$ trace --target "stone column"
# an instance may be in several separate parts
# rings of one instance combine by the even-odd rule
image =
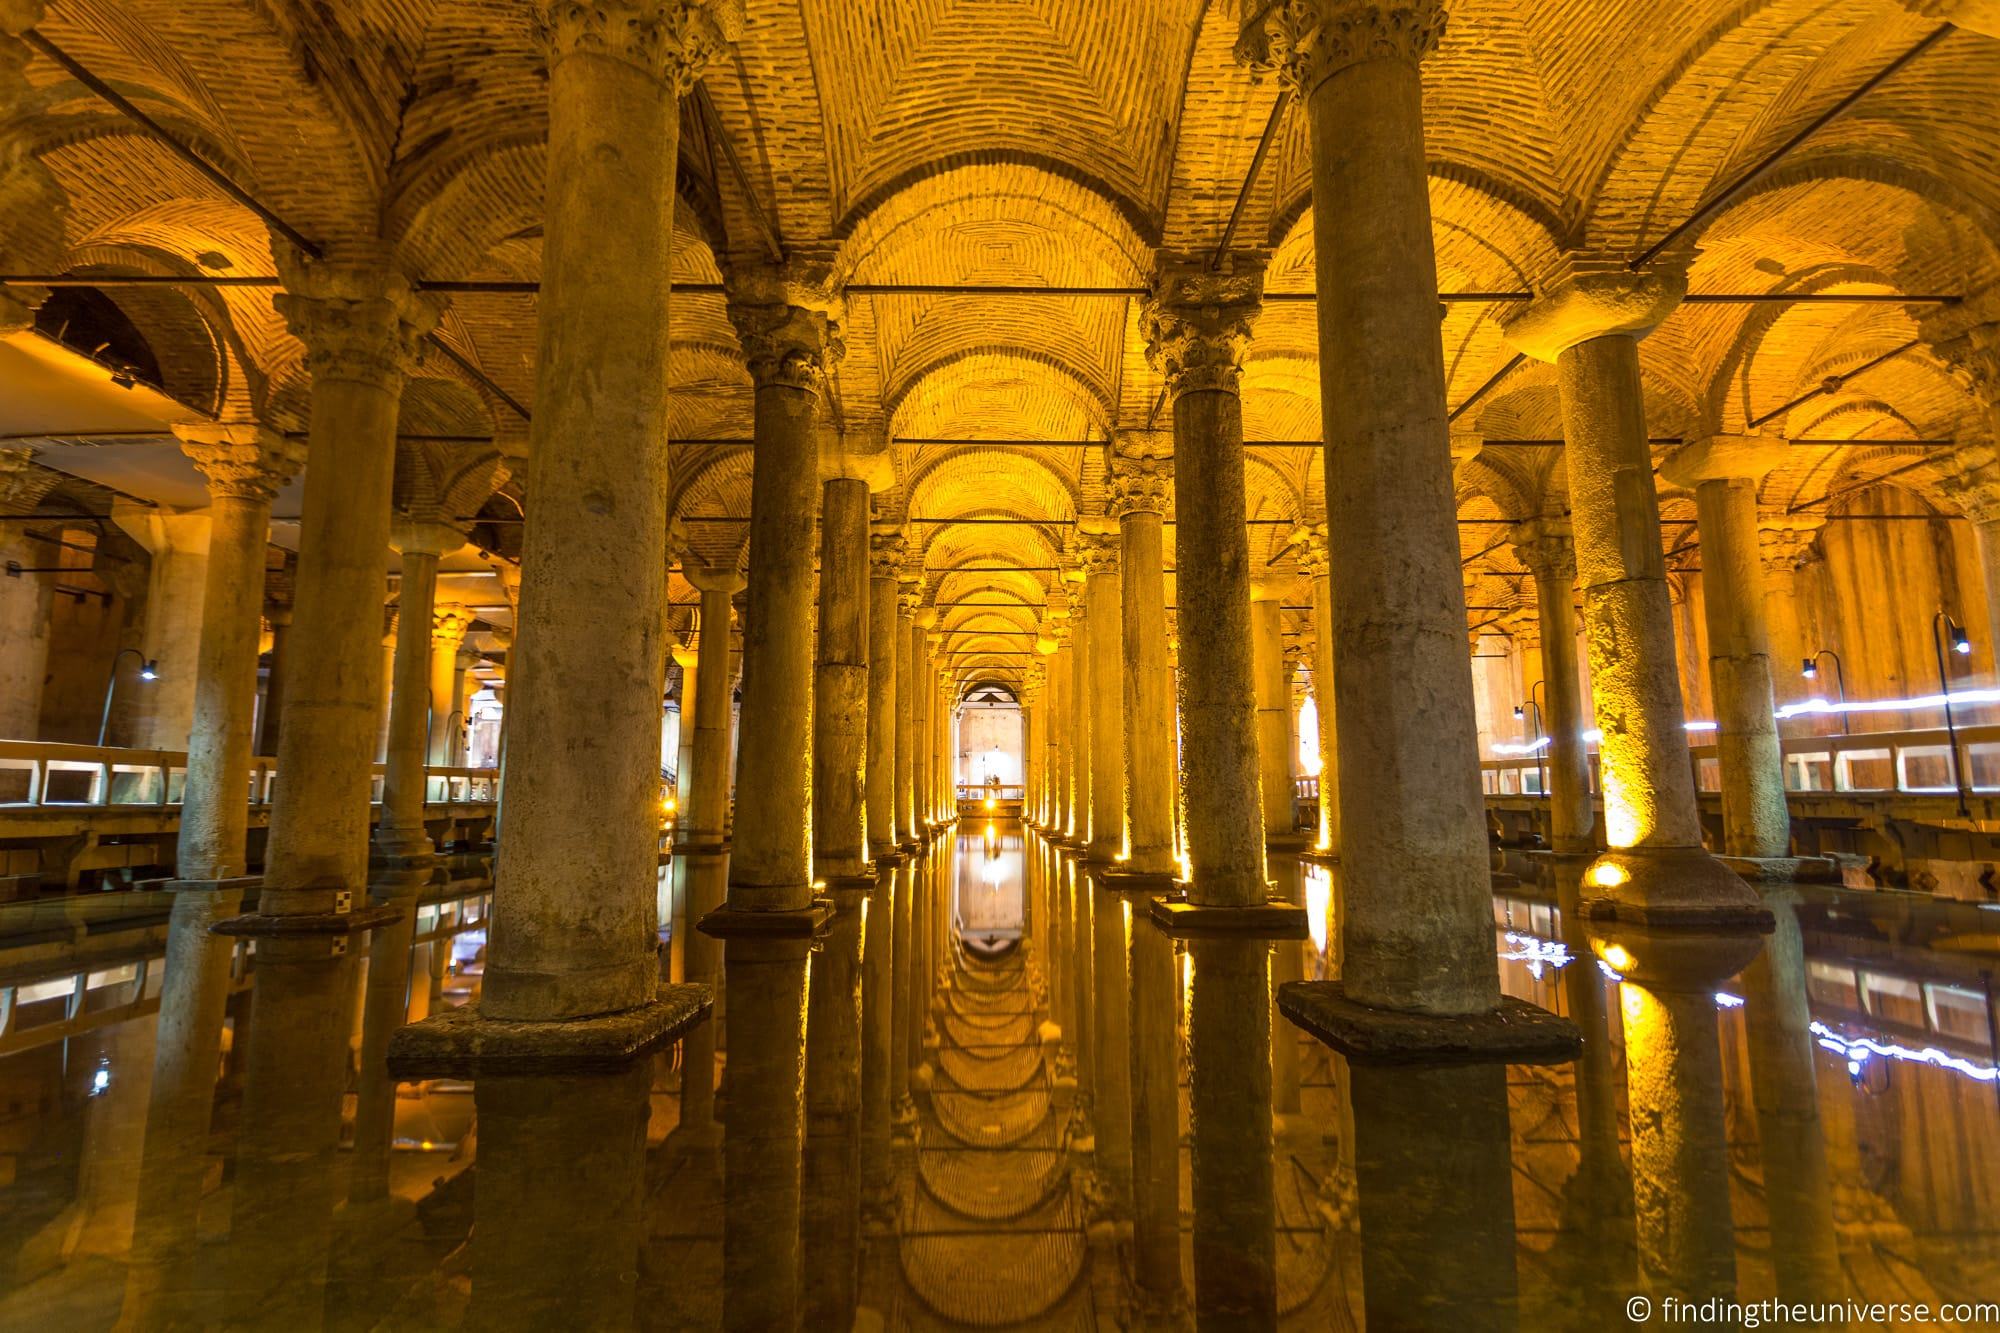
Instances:
[[[1769,636],[1765,620],[1756,492],[1760,480],[1785,462],[1786,443],[1775,439],[1715,437],[1682,447],[1662,463],[1661,474],[1671,483],[1695,492],[1701,546],[1703,601],[1708,634],[1710,682],[1717,718],[1726,854],[1739,857],[1782,858],[1790,852],[1790,825],[1777,723]]]
[[[1192,968],[1188,1010],[1189,1105],[1193,1271],[1198,1328],[1276,1328],[1276,1211],[1272,1132],[1268,947],[1262,940],[1197,938],[1189,940]]]
[[[1070,710],[1068,706],[1072,675],[1069,650],[1070,623],[1065,612],[1063,619],[1050,621],[1044,628],[1052,645],[1049,655],[1047,696],[1050,802],[1047,832],[1051,840],[1059,843],[1064,836],[1069,804],[1070,768]]]
[[[1774,699],[1781,706],[1823,694],[1830,698],[1836,695],[1831,678],[1823,682],[1809,681],[1802,673],[1805,657],[1828,645],[1809,641],[1801,611],[1797,576],[1823,523],[1823,514],[1799,515],[1767,515],[1759,520],[1759,546],[1763,613],[1769,636]]]
[[[111,507],[116,523],[150,553],[143,632],[138,647],[144,657],[159,663],[159,676],[141,695],[138,724],[130,742],[140,748],[185,752],[193,723],[198,656],[211,536],[211,512],[203,510],[178,512],[121,501]]]
[[[1166,658],[1163,520],[1170,503],[1171,460],[1146,451],[1146,442],[1123,437],[1112,457],[1110,509],[1120,526],[1121,616],[1123,746],[1129,770],[1125,784],[1124,831],[1127,871],[1145,875],[1171,875],[1174,870],[1173,805],[1176,786],[1172,677]]]
[[[1023,822],[1032,827],[1039,822],[1038,796],[1042,764],[1039,751],[1041,744],[1041,700],[1045,685],[1045,674],[1038,659],[1029,664],[1023,674],[1023,684],[1020,696],[1023,726]]]
[[[1312,688],[1315,705],[1320,769],[1317,779],[1318,801],[1318,830],[1314,843],[1315,851],[1335,857],[1340,853],[1339,776],[1334,624],[1328,543],[1323,528],[1308,531],[1300,559],[1300,572],[1311,581],[1313,636],[1311,666]]]
[[[269,666],[264,681],[263,707],[259,718],[254,755],[262,757],[276,757],[282,716],[285,668],[289,654],[290,628],[293,617],[292,586],[295,578],[291,558],[283,569],[267,569],[265,574],[263,617],[270,628]]]
[[[1132,1146],[1133,1128],[1131,1019],[1126,941],[1133,927],[1131,905],[1121,894],[1106,891],[1093,877],[1083,890],[1092,896],[1091,949],[1093,1048],[1095,1055],[1094,1113],[1096,1170],[1120,1209],[1126,1206],[1132,1195]]]
[[[729,904],[733,911],[799,911],[812,900],[813,654],[813,538],[818,499],[817,418],[827,367],[841,354],[831,297],[803,269],[741,269],[730,276],[730,309],[755,386],[755,463],[752,486],[738,790],[754,798],[739,803],[730,865]],[[846,577],[859,580],[859,551]]]
[[[868,863],[867,810],[867,749],[870,706],[869,487],[865,479],[835,478],[824,482],[822,500],[817,659],[813,708],[812,820],[814,869],[825,877],[864,874]]]
[[[732,598],[745,584],[736,570],[713,570],[691,565],[684,574],[701,594],[697,678],[702,683],[696,698],[692,795],[684,814],[685,837],[690,846],[717,846],[728,840],[729,796],[733,757],[731,751],[732,674],[731,649]]]
[[[47,575],[27,574],[10,577],[0,572],[0,738],[38,740],[41,698],[47,673],[52,585]],[[32,512],[59,480],[59,475],[32,463],[33,451],[25,448],[0,448],[0,519],[17,518]],[[0,520],[0,570],[10,563],[32,569],[52,563],[42,553],[50,549],[28,538],[29,524]],[[12,794],[25,797],[25,787]],[[12,299],[0,294],[0,302]]]
[[[398,616],[381,813],[374,844],[382,854],[398,857],[429,854],[433,850],[423,822],[428,789],[425,774],[434,699],[433,646],[442,632],[448,638],[470,619],[464,608],[449,608],[456,616],[441,616],[434,607],[438,558],[442,551],[463,545],[463,534],[438,523],[399,522],[392,532],[392,542],[401,555]]]
[[[1555,364],[1567,449],[1571,515],[1591,663],[1608,851],[1585,876],[1586,891],[1617,904],[1614,909],[1633,921],[1706,920],[1757,915],[1762,910],[1743,881],[1703,851],[1677,664],[1672,606],[1665,571],[1637,348],[1637,339],[1672,311],[1685,280],[1621,271],[1566,273],[1508,326],[1507,335],[1518,351]]]
[[[811,958],[807,994],[804,1137],[800,1229],[811,1242],[804,1247],[803,1304],[808,1328],[835,1328],[851,1325],[860,1279],[860,1217],[863,1085],[862,974],[867,913],[873,881],[850,876],[829,886],[835,911]],[[853,616],[857,631],[863,616]]]
[[[879,861],[898,854],[896,816],[897,737],[896,732],[897,669],[897,572],[905,556],[905,543],[899,532],[878,530],[870,536],[870,576],[868,592],[868,677],[866,783],[866,821],[870,855]]]
[[[892,934],[892,1011],[889,1059],[890,1097],[892,1102],[894,1131],[898,1138],[914,1135],[915,1111],[910,1092],[910,1029],[915,1017],[915,968],[913,964],[914,902],[918,872],[916,858],[909,858],[897,873],[894,895]]]
[[[1338,828],[1366,830],[1366,836],[1339,843],[1346,922],[1341,982],[1350,998],[1372,1006],[1458,1016],[1489,1012],[1500,998],[1492,948],[1486,839],[1455,509],[1424,144],[1420,63],[1436,46],[1445,20],[1439,0],[1394,6],[1374,0],[1290,0],[1238,47],[1254,61],[1276,61],[1304,104],[1310,133],[1331,581],[1329,626],[1338,650],[1332,666],[1341,772],[1367,776],[1340,786]]]
[[[1249,578],[1239,370],[1262,295],[1262,262],[1238,255],[1219,272],[1202,263],[1162,263],[1142,318],[1149,360],[1164,377],[1174,414],[1176,484],[1176,592],[1183,667],[1179,677],[1183,780],[1188,790],[1188,847],[1193,871],[1188,900],[1195,905],[1252,906],[1266,901],[1264,836],[1258,788],[1249,614]]]
[[[189,1317],[185,1301],[195,1253],[197,1219],[234,941],[210,934],[210,926],[237,913],[245,884],[248,782],[266,546],[272,498],[301,464],[299,448],[281,435],[252,424],[199,424],[176,427],[183,448],[208,482],[213,523],[196,678],[195,712],[176,862],[179,875],[169,922],[167,952],[123,1316],[126,1327],[145,1327]]]
[[[465,722],[459,711],[463,670],[459,664],[459,655],[473,618],[470,610],[458,603],[434,606],[431,622],[431,645],[429,655],[427,764],[435,766],[453,766],[460,755],[457,738]]]
[[[896,1063],[894,1045],[896,899],[900,896],[900,873],[886,868],[877,877],[876,888],[865,907],[861,1008],[862,1033],[861,1078],[861,1176],[865,1203],[872,1215],[885,1220],[894,1219],[896,1194],[891,1148],[896,1103],[892,1071]]]
[[[1255,580],[1250,587],[1254,699],[1256,704],[1256,739],[1262,815],[1267,844],[1295,845],[1291,758],[1293,752],[1289,686],[1284,652],[1282,601],[1283,586],[1272,580]]]
[[[1152,1310],[1172,1310],[1180,1304],[1182,1290],[1180,1173],[1179,1014],[1172,940],[1164,933],[1135,923],[1128,935],[1129,979],[1132,1191],[1134,1281],[1143,1303]],[[1134,915],[1140,913],[1142,900],[1134,898]]]
[[[1996,664],[2000,664],[2000,449],[1989,443],[1961,446],[1942,459],[1946,474],[1939,488],[1956,503],[1974,528],[1987,604],[1989,632],[1995,640],[1992,650]],[[1969,369],[1965,351],[1947,358],[1962,369]],[[1981,378],[1974,372],[1972,379],[1976,386]]]
[[[919,840],[928,839],[933,816],[931,784],[936,757],[933,721],[935,706],[935,673],[932,667],[931,632],[937,622],[936,608],[919,606],[912,615],[912,668],[914,675],[912,690],[912,805],[914,817],[913,830]]]
[[[1515,555],[1529,569],[1534,581],[1547,714],[1542,720],[1548,741],[1547,756],[1550,789],[1551,847],[1559,853],[1584,854],[1595,850],[1595,812],[1590,788],[1584,703],[1577,661],[1576,618],[1572,599],[1576,574],[1575,555],[1567,520],[1544,516],[1519,525],[1511,533]]]
[[[670,652],[681,673],[679,739],[676,767],[677,784],[675,790],[677,843],[685,841],[686,822],[692,798],[695,739],[695,720],[699,688],[698,655],[694,648],[677,642]]]
[[[1067,745],[1066,752],[1069,770],[1068,797],[1064,818],[1065,842],[1075,846],[1086,845],[1090,837],[1092,684],[1090,670],[1093,625],[1089,616],[1089,597],[1085,573],[1079,569],[1076,573],[1076,588],[1071,601],[1070,623],[1072,635],[1069,647],[1065,688]]]
[[[1125,856],[1125,789],[1127,781],[1124,727],[1121,716],[1123,697],[1122,593],[1119,560],[1121,542],[1118,536],[1103,535],[1090,538],[1084,553],[1087,583],[1089,661],[1088,665],[1089,739],[1091,750],[1088,860],[1109,863]]]
[[[921,582],[914,574],[899,577],[897,632],[897,687],[895,717],[895,812],[897,843],[909,849],[918,844],[918,821],[915,800],[915,729],[917,662],[915,647],[917,631],[912,620],[921,602]]]

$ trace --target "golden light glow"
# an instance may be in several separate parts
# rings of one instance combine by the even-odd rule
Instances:
[[[1630,876],[1623,867],[1613,863],[1601,863],[1591,868],[1588,879],[1596,888],[1613,889],[1628,882]]]
[[[996,809],[996,800],[990,797],[985,799],[984,804],[984,808],[989,811]]]
[[[1634,958],[1623,946],[1613,943],[1601,947],[1598,951],[1605,963],[1622,974],[1631,970],[1635,962]]]

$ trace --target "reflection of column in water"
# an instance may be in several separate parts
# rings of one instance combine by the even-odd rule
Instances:
[[[1130,910],[1125,896],[1099,887],[1086,876],[1085,883],[1092,900],[1092,952],[1096,1064],[1095,1107],[1097,1169],[1116,1199],[1121,1202],[1131,1195],[1131,1082],[1126,940],[1130,927]]]
[[[481,1077],[474,1086],[479,1135],[472,1254],[472,1294],[466,1327],[497,1330],[630,1328],[634,1321],[648,1099],[653,1061],[640,1058],[618,1073]]]
[[[835,910],[820,948],[811,954],[808,989],[802,1227],[813,1243],[805,1248],[804,1307],[807,1327],[834,1328],[851,1323],[859,1275],[859,1215],[861,1083],[861,965],[866,894],[847,881],[831,887]]]
[[[351,1203],[366,1204],[386,1200],[389,1190],[389,1163],[394,1131],[396,1083],[387,1073],[386,1054],[390,1032],[403,1025],[407,1014],[412,947],[419,890],[432,877],[428,861],[419,866],[398,865],[377,871],[371,893],[377,902],[396,907],[397,917],[371,932],[363,1002],[363,1033],[357,1084],[354,1146],[348,1196]]]
[[[896,1124],[904,1134],[913,1132],[915,1118],[909,1090],[910,1063],[908,1058],[913,992],[912,927],[917,862],[913,857],[895,871],[894,918],[892,934],[893,998],[889,1063],[891,1094]]]
[[[1636,1232],[1642,1281],[1657,1300],[1672,1295],[1693,1301],[1734,1294],[1736,1273],[1721,1062],[1714,989],[1750,961],[1761,944],[1761,936],[1685,931],[1672,933],[1621,927],[1593,938],[1593,952],[1624,976],[1620,998],[1627,1069]]]
[[[724,994],[720,943],[699,930],[690,930],[685,944],[684,963],[688,981],[710,986],[713,996],[712,1018],[688,1031],[682,1039],[682,1062],[680,1119],[676,1139],[690,1144],[711,1144],[715,1120],[715,1056],[723,1022]],[[700,852],[680,857],[689,891],[688,918],[695,923],[721,906],[726,893],[727,859],[722,853]]]
[[[1458,1333],[1504,1333],[1517,1327],[1516,1264],[1506,1066],[1498,1062],[1455,1066],[1392,1066],[1352,1062],[1351,1080],[1366,1326],[1370,1329],[1451,1329]]]
[[[1147,899],[1133,898],[1132,913],[1138,919],[1129,931],[1133,1184],[1132,1191],[1134,1280],[1142,1303],[1155,1310],[1170,1310],[1180,1303],[1182,1280],[1180,1247],[1178,1025],[1175,966],[1171,939],[1144,921]]]
[[[737,936],[724,940],[724,971],[734,1000],[729,1060],[729,1095],[724,1151],[723,1309],[727,1330],[780,1330],[798,1327],[800,1300],[800,1207],[805,1027],[809,937],[763,938]]]
[[[1268,943],[1260,939],[1196,939],[1189,941],[1192,970],[1189,1001],[1190,1121],[1192,1160],[1194,1295],[1198,1322],[1205,1327],[1270,1328],[1276,1323],[1275,1216],[1272,1145]]]
[[[899,874],[885,870],[865,906],[861,1006],[861,1167],[863,1188],[872,1210],[884,1211],[892,1204],[894,1189],[890,1152],[894,1105],[891,1075],[894,980],[894,925]]]
[[[1764,901],[1774,912],[1775,930],[1765,950],[1741,975],[1753,1097],[1757,1117],[1778,1299],[1789,1301],[1834,1300],[1845,1292],[1833,1217],[1833,1190],[1819,1110],[1802,935],[1796,913],[1797,891],[1787,887],[1765,891]]]
[[[1083,1125],[1090,1125],[1095,1093],[1095,1060],[1094,1023],[1092,895],[1090,883],[1077,860],[1065,857],[1065,875],[1069,885],[1072,916],[1069,938],[1072,967],[1074,1017],[1076,1028],[1074,1043],[1077,1087],[1076,1105],[1084,1118]]]
[[[1274,1011],[1271,1027],[1271,1051],[1273,1112],[1280,1116],[1297,1116],[1301,1108],[1299,1034],[1289,1022],[1277,1017]],[[1303,979],[1305,940],[1278,939],[1272,943],[1271,980],[1273,1004],[1279,985]],[[1275,856],[1268,861],[1274,900],[1305,906],[1300,863],[1291,857]]]
[[[354,988],[350,955],[331,951],[348,943],[348,937],[261,935],[257,940],[253,1025],[238,1145],[230,1237],[231,1321],[240,1324],[308,1330],[320,1326],[334,1200],[332,1171],[338,1141]]]

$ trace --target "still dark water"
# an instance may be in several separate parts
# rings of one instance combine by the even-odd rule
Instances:
[[[126,894],[0,912],[0,1329],[185,1328],[766,1328],[783,1323],[789,1277],[805,1329],[1093,1328],[1502,1329],[1746,1326],[1710,1300],[1885,1304],[1905,1327],[1995,1327],[2000,1290],[2000,1106],[1990,972],[2000,948],[2000,913],[1894,895],[1799,887],[1771,895],[1778,926],[1747,965],[1723,943],[1678,953],[1592,936],[1555,879],[1496,886],[1493,934],[1505,990],[1577,1021],[1587,1042],[1580,1061],[1547,1067],[1353,1068],[1273,1012],[1273,985],[1338,975],[1333,872],[1274,857],[1275,888],[1309,910],[1311,940],[1186,950],[1144,925],[1145,898],[1112,890],[1017,824],[969,822],[865,896],[852,893],[802,969],[730,956],[710,1038],[666,1049],[626,1075],[390,1085],[368,1073],[370,990],[412,1018],[477,996],[488,892],[481,862],[458,858],[421,888],[402,993],[364,947],[303,991],[262,1000],[252,959],[232,962],[211,1115],[182,1135],[146,1132],[156,1050],[183,1039],[164,1013],[166,895]],[[179,1248],[133,1243],[147,1154],[174,1154],[193,1239]],[[292,1057],[305,1069],[345,1046],[344,1083],[282,1077]],[[1762,1324],[1879,1327],[1845,1309]],[[672,917],[691,869],[663,869],[663,916]],[[715,1094],[693,1093],[689,1070],[714,1048]],[[703,966],[685,931],[663,954],[677,967]]]

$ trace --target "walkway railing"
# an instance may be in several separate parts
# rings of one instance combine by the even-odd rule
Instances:
[[[184,800],[187,759],[185,752],[0,740],[0,807],[177,807]],[[426,766],[428,803],[489,803],[498,799],[498,769],[448,766]],[[244,798],[253,806],[270,802],[277,774],[275,758],[253,758]],[[385,765],[374,766],[372,799],[380,800]]]
[[[1968,792],[2000,793],[2000,724],[1958,726],[1955,762],[1952,737],[1945,728],[1791,737],[1781,740],[1787,790],[1800,793],[1887,793],[1931,795],[1953,794],[1963,771]],[[1483,788],[1488,795],[1542,795],[1546,767],[1532,754],[1482,761]],[[1689,748],[1699,790],[1720,791],[1719,749],[1712,739]],[[1598,790],[1598,755],[1590,754],[1591,790]]]
[[[1025,787],[1019,784],[994,786],[990,787],[983,784],[959,783],[956,788],[958,799],[962,801],[983,799],[989,797],[1002,801],[1017,801],[1025,799]]]

